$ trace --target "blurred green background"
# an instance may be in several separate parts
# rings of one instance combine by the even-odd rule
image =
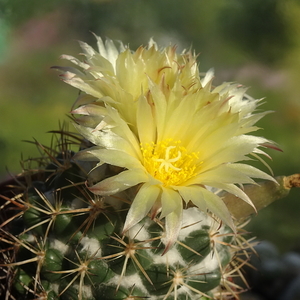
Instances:
[[[283,153],[272,150],[267,151],[274,159],[269,163],[276,175],[290,174],[300,172],[300,69],[300,2],[296,0],[150,0],[55,0],[48,1],[34,0],[0,0],[0,112],[1,116],[0,139],[0,171],[1,179],[6,179],[8,172],[14,173],[19,172],[21,155],[25,158],[37,156],[36,147],[22,141],[36,139],[41,143],[50,144],[50,136],[47,131],[60,128],[58,123],[68,119],[67,115],[77,95],[77,91],[60,81],[57,73],[49,68],[54,65],[62,65],[67,63],[58,59],[61,54],[77,55],[80,51],[77,40],[81,40],[96,45],[91,31],[101,36],[122,41],[133,49],[148,41],[151,36],[162,46],[177,43],[179,50],[192,46],[199,54],[200,68],[204,72],[214,66],[216,77],[215,84],[225,81],[236,81],[250,87],[249,94],[256,98],[266,98],[262,109],[276,111],[263,119],[259,124],[264,130],[258,133],[278,143],[283,150]],[[248,228],[260,239],[267,239],[273,242],[283,251],[300,248],[300,190],[290,192],[290,196],[259,213]]]

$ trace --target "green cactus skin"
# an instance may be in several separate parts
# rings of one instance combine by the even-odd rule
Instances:
[[[246,263],[239,258],[239,253],[247,253],[248,243],[243,237],[242,228],[235,233],[208,212],[201,212],[197,207],[188,207],[183,212],[183,224],[177,242],[164,256],[164,220],[146,218],[122,236],[122,228],[130,202],[130,191],[111,197],[100,198],[90,193],[85,187],[89,166],[73,161],[70,146],[82,141],[77,136],[67,132],[61,132],[57,138],[58,144],[49,148],[37,144],[46,153],[43,157],[36,160],[38,167],[29,166],[15,181],[20,183],[20,188],[10,188],[10,192],[16,192],[11,198],[3,194],[2,217],[2,224],[0,228],[1,260],[1,281],[0,292],[8,299],[42,299],[131,300],[135,299],[176,300],[237,299],[242,289],[231,280],[240,273],[240,267]],[[101,172],[103,176],[111,176],[113,169],[104,166]]]

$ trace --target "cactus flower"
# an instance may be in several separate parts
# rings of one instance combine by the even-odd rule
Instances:
[[[165,246],[167,251],[176,240],[182,224],[182,213],[189,202],[204,212],[209,210],[234,230],[234,223],[230,212],[220,196],[222,190],[230,193],[253,206],[251,199],[243,192],[242,184],[254,184],[253,178],[275,180],[269,175],[245,162],[261,154],[267,155],[262,149],[273,143],[262,137],[249,134],[259,129],[254,124],[268,112],[256,112],[261,100],[252,98],[246,94],[246,88],[234,83],[224,83],[218,86],[212,86],[213,70],[203,74],[199,73],[196,55],[191,51],[176,52],[176,47],[172,46],[160,49],[152,39],[147,46],[132,51],[121,43],[119,49],[109,39],[105,43],[97,36],[97,51],[85,43],[80,42],[83,52],[84,62],[67,54],[62,57],[74,63],[76,67],[57,67],[63,72],[62,77],[64,81],[82,91],[72,112],[76,117],[76,127],[83,136],[95,145],[93,147],[83,150],[77,155],[77,159],[98,161],[96,168],[106,163],[120,168],[120,172],[113,176],[102,179],[88,187],[92,192],[99,195],[112,195],[137,185],[137,191],[127,215],[123,232],[127,231],[149,214],[165,220]]]

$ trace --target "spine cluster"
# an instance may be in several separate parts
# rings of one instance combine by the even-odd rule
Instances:
[[[241,275],[241,266],[248,262],[243,258],[247,252],[248,242],[243,238],[242,231],[234,233],[216,217],[195,207],[186,207],[183,212],[183,224],[175,245],[165,253],[164,232],[164,219],[147,217],[125,233],[121,232],[131,201],[130,196],[136,192],[133,188],[125,193],[108,197],[95,196],[86,189],[85,184],[87,177],[85,170],[90,168],[72,160],[73,154],[69,146],[80,142],[74,134],[60,133],[57,145],[49,148],[38,145],[45,152],[41,158],[34,160],[38,167],[32,167],[33,159],[24,167],[24,171],[14,181],[20,185],[9,188],[11,196],[2,195],[2,223],[0,229],[1,257],[1,292],[9,299],[42,299],[131,300],[135,299],[172,300],[205,299],[235,299],[242,290],[235,282],[234,278]],[[105,165],[103,173],[104,178],[116,171]]]

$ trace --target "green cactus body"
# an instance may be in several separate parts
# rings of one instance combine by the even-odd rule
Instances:
[[[194,207],[184,208],[182,228],[179,233],[177,241],[165,255],[164,220],[147,216],[123,235],[122,228],[129,205],[128,199],[120,197],[113,198],[114,207],[111,206],[112,199],[108,197],[97,197],[88,192],[84,185],[87,176],[77,164],[66,157],[64,162],[60,158],[69,156],[59,154],[61,165],[69,166],[62,169],[54,168],[53,158],[49,157],[49,165],[46,170],[52,169],[50,175],[45,171],[43,181],[32,181],[29,187],[11,201],[6,209],[21,207],[20,211],[1,227],[1,242],[3,259],[1,266],[10,284],[6,292],[13,299],[34,298],[43,295],[44,299],[71,299],[106,300],[153,299],[161,300],[202,299],[211,299],[221,291],[226,289],[224,279],[233,266],[231,261],[235,259],[236,248],[240,249],[239,233],[234,234],[228,226],[224,225],[215,217]],[[78,182],[72,182],[75,177]]]

